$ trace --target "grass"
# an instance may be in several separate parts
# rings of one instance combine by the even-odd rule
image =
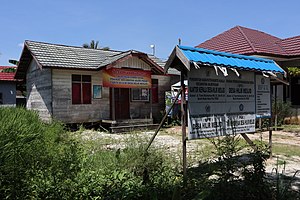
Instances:
[[[281,155],[284,155],[288,157],[297,156],[299,156],[300,154],[300,147],[297,145],[282,144],[278,143],[273,143],[273,148],[272,146],[273,153]]]
[[[282,128],[283,126],[283,131],[292,132],[296,133],[300,133],[300,125],[283,125]]]

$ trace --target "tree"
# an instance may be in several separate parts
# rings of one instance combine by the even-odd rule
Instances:
[[[99,41],[91,40],[92,41],[88,44],[89,43],[85,43],[82,45],[84,48],[97,49],[108,50],[111,48],[107,47],[99,48],[101,47],[97,45],[99,45]]]
[[[98,47],[99,41],[97,41],[91,40],[90,44],[86,43],[83,44],[84,49],[85,48],[98,49]]]

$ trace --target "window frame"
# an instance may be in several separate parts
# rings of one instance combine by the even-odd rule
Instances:
[[[72,73],[71,80],[71,85],[72,95],[71,93],[72,101],[72,105],[92,104],[92,79],[91,75],[73,74]],[[73,87],[76,85],[79,85],[79,90],[78,94],[80,97],[78,98],[80,99],[75,102],[74,97],[75,96],[74,94],[75,90],[78,90],[78,88]]]
[[[131,101],[134,102],[149,102],[150,100],[150,90],[147,88],[131,88]],[[139,99],[134,99],[135,95],[134,97],[134,91],[138,91],[139,93]],[[143,93],[143,91],[147,91],[147,99],[142,99]]]

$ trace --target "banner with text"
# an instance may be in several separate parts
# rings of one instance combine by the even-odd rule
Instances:
[[[202,67],[199,69],[192,68],[188,73],[188,81],[189,117],[189,139],[213,137],[230,134],[246,133],[255,132],[255,77],[254,72],[244,71],[239,72],[240,76],[237,76],[232,70],[227,70],[228,76],[224,76],[220,70],[218,76],[213,67]]]
[[[122,88],[151,88],[151,71],[139,70],[129,69],[115,68],[111,68],[107,70],[103,70],[103,87]]]

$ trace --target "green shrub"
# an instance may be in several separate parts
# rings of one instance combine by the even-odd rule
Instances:
[[[89,149],[93,149],[97,151],[89,151],[82,172],[78,178],[78,182],[83,186],[79,190],[77,199],[93,198],[100,197],[103,199],[171,199],[174,192],[180,187],[182,178],[178,171],[175,170],[174,161],[166,156],[165,153],[156,149],[152,149],[147,153],[145,153],[145,140],[132,137],[126,141],[126,147],[123,149],[109,150],[104,147],[99,149],[100,140],[89,146]]]
[[[291,107],[291,103],[289,101],[285,102],[281,100],[278,99],[276,103],[276,107],[273,99],[272,106],[272,120],[274,125],[275,123],[275,114],[277,114],[277,125],[280,126],[284,124],[284,120],[286,117],[290,117],[292,113]]]
[[[20,199],[35,198],[44,199],[53,197],[53,198],[61,196],[72,187],[72,182],[80,169],[80,157],[78,145],[75,141],[68,137],[61,124],[56,122],[49,124],[43,123],[35,112],[26,110],[23,108],[0,108],[0,199]]]
[[[271,188],[265,179],[265,163],[266,155],[263,150],[246,153],[245,148],[246,146],[241,145],[238,137],[234,136],[227,136],[210,140],[213,144],[215,148],[215,156],[213,161],[208,163],[202,163],[199,167],[198,174],[203,174],[198,179],[202,180],[201,188],[198,192],[197,199],[228,199],[232,200],[237,199],[272,199],[272,193]],[[200,186],[199,182],[197,185]]]

